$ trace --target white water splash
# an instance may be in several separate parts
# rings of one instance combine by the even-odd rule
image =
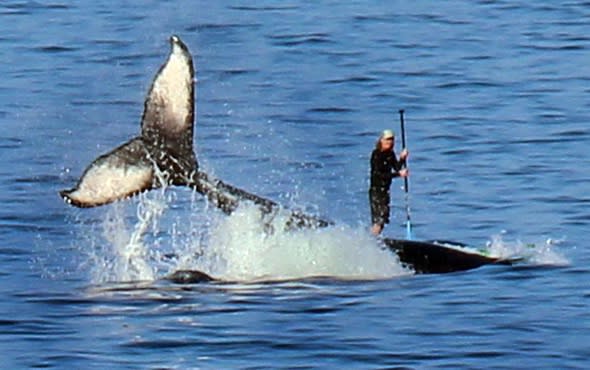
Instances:
[[[159,219],[167,207],[163,193],[154,197],[141,196],[137,208],[135,222],[130,226],[126,221],[125,204],[117,203],[110,207],[99,225],[99,236],[87,236],[91,248],[87,251],[93,283],[140,281],[151,281],[157,277],[158,268],[151,262],[159,253],[153,250],[151,245],[146,244],[145,237],[148,233],[156,234]]]
[[[344,226],[313,230],[284,231],[287,214],[275,216],[273,220],[264,219],[257,206],[245,203],[229,217],[214,209],[209,209],[205,202],[193,197],[190,209],[170,209],[169,204],[176,200],[173,192],[158,191],[140,195],[136,217],[126,217],[125,206],[119,203],[110,208],[100,225],[100,237],[90,237],[91,250],[88,254],[93,283],[144,281],[152,281],[178,270],[199,270],[221,280],[238,281],[284,280],[311,277],[334,277],[342,279],[374,279],[387,278],[413,273],[402,267],[396,255],[380,247],[378,242],[365,231]],[[166,225],[166,217],[178,211],[177,217]]]
[[[116,282],[152,281],[179,270],[199,270],[221,280],[242,282],[291,280],[312,277],[332,277],[342,279],[384,279],[414,273],[402,267],[396,254],[384,248],[363,228],[336,226],[314,230],[285,231],[286,211],[271,218],[262,215],[258,207],[246,202],[230,216],[224,215],[193,193],[188,208],[168,206],[179,203],[175,193],[161,190],[140,195],[133,218],[125,214],[129,209],[123,202],[110,207],[100,224],[100,233],[85,237],[92,247],[88,253],[93,283]],[[482,252],[487,255],[516,260],[527,265],[566,265],[570,262],[554,248],[560,241],[549,240],[539,243],[506,240],[504,233],[493,237]],[[166,218],[175,214],[171,221]]]
[[[492,240],[487,243],[487,249],[490,255],[497,256],[508,259],[519,259],[523,262],[532,265],[543,265],[564,266],[570,263],[568,259],[554,249],[563,241],[559,240],[548,239],[539,243],[523,242],[519,240],[513,241],[505,241],[502,234],[492,236]]]
[[[272,220],[270,226],[274,231],[269,234],[269,220],[262,220],[262,216],[258,208],[252,205],[245,205],[228,217],[222,219],[212,227],[208,245],[200,262],[200,266],[206,271],[225,280],[240,281],[273,280],[282,280],[321,276],[345,279],[377,279],[410,274],[411,272],[402,267],[396,255],[380,247],[377,241],[369,235],[366,230],[355,230],[347,226],[308,230],[284,231],[285,217],[277,216]]]

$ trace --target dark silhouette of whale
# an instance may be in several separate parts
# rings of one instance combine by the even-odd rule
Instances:
[[[314,228],[330,226],[332,222],[314,215],[309,215],[297,210],[286,210],[277,203],[211,177],[200,170],[193,146],[194,112],[194,70],[192,57],[186,45],[175,35],[170,40],[171,48],[168,58],[156,74],[145,100],[141,124],[141,134],[111,151],[99,157],[88,166],[73,189],[64,190],[59,193],[67,203],[79,207],[95,207],[130,197],[136,194],[163,186],[173,185],[190,187],[208,198],[211,203],[229,215],[244,201],[249,201],[259,206],[264,215],[279,212],[289,212],[286,228],[310,227]],[[448,243],[410,241],[406,240],[384,239],[383,244],[398,255],[401,261],[419,273],[438,273],[465,270],[492,263],[508,263],[504,260],[449,247]],[[200,271],[182,271],[172,276],[172,280],[186,282],[213,279]]]

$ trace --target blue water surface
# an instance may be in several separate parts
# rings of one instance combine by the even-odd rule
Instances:
[[[0,363],[2,368],[115,369],[324,368],[511,368],[582,369],[590,367],[590,257],[585,234],[590,228],[590,35],[590,4],[582,1],[281,1],[32,1],[8,0],[0,3],[0,259]],[[99,228],[110,209],[77,210],[65,204],[56,193],[73,185],[86,166],[99,155],[137,135],[145,94],[157,69],[166,58],[170,34],[178,34],[194,53],[197,77],[196,151],[203,169],[231,183],[287,204],[320,214],[352,229],[368,229],[368,159],[378,133],[387,127],[398,131],[398,109],[405,108],[410,152],[412,222],[417,239],[444,238],[482,246],[500,236],[503,245],[559,243],[552,247],[559,258],[509,267],[486,267],[465,273],[398,277],[374,280],[308,279],[274,283],[215,283],[181,286],[158,279],[150,281],[95,281],[90,255],[101,245]],[[165,225],[155,226],[153,248],[175,242],[171,227],[191,217],[190,190],[174,189],[166,212],[176,216]],[[404,237],[405,199],[399,180],[393,187],[393,221],[384,232],[389,236]],[[131,223],[140,204],[132,199],[123,206]]]

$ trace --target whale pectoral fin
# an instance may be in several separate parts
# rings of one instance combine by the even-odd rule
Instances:
[[[123,199],[154,187],[154,168],[144,144],[140,138],[135,138],[112,151],[96,159],[85,171],[74,189],[60,191],[60,194],[66,202],[75,206],[85,208],[99,206]]]

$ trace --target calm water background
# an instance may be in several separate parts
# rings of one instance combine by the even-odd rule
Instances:
[[[0,3],[0,202],[0,368],[255,368],[259,367],[410,368],[588,368],[590,364],[590,255],[586,238],[590,223],[590,35],[590,3],[571,1],[416,1],[296,1],[273,2],[151,1],[114,3],[107,1],[7,1]],[[71,186],[91,159],[137,134],[145,91],[168,51],[167,37],[178,33],[195,54],[198,82],[196,148],[202,167],[229,182],[292,205],[318,212],[354,230],[368,227],[367,187],[368,157],[379,130],[398,127],[397,109],[405,107],[411,153],[411,202],[416,236],[420,238],[447,238],[481,246],[499,234],[507,248],[520,242],[542,244],[549,238],[562,240],[555,252],[569,262],[555,266],[533,263],[518,267],[491,267],[445,276],[402,276],[373,281],[301,280],[287,283],[175,285],[161,281],[127,282],[119,270],[97,280],[93,272],[112,257],[101,225],[115,211],[133,226],[138,200],[96,210],[76,210],[62,203],[56,191]],[[186,190],[176,188],[146,246],[150,248],[179,243],[175,238],[193,234],[172,232],[198,209],[205,229],[211,213]],[[403,236],[403,196],[398,183],[394,185],[395,221],[386,231],[387,236]],[[276,263],[289,259],[279,253]]]

